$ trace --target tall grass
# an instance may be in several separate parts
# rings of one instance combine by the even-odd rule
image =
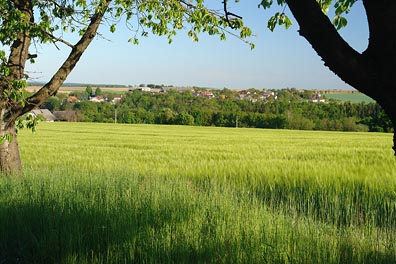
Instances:
[[[21,133],[19,140],[26,174],[22,180],[0,179],[0,263],[280,263],[396,263],[396,164],[391,151],[391,134],[325,132],[161,126],[67,123],[41,124],[37,134]]]

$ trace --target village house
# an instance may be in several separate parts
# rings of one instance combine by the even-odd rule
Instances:
[[[80,102],[80,100],[75,96],[70,96],[67,98],[67,102],[72,103]]]
[[[164,91],[164,89],[160,88],[151,88],[151,91],[149,91],[153,94],[157,94],[165,92]]]
[[[214,98],[214,96],[213,92],[203,91],[205,92],[201,92],[201,96],[208,98]]]
[[[100,102],[104,102],[105,100],[104,96],[93,96],[95,97],[90,97],[90,99],[88,99],[92,102],[96,102],[98,103]]]
[[[316,93],[315,94],[314,93],[308,101],[310,102],[317,103],[323,103],[327,101],[320,95],[322,94]]]
[[[44,118],[45,121],[50,122],[54,122],[56,120],[56,116],[51,113],[48,109],[35,109],[30,112],[30,113],[33,117],[40,118],[40,117]]]
[[[251,99],[251,95],[250,97],[251,92],[246,90],[242,90],[238,92],[238,96],[235,98],[241,100],[246,100],[250,101]]]
[[[263,92],[260,97],[260,99],[265,100],[271,97],[274,97],[272,98],[277,99],[277,95],[276,97],[275,92],[269,91],[265,92]]]
[[[122,99],[122,96],[120,96],[116,95],[116,97],[115,95],[113,99],[112,99],[110,103],[112,104],[116,104],[118,102]]]
[[[138,90],[144,92],[151,92],[152,88],[148,87],[139,87]]]
[[[210,99],[215,97],[214,93],[209,91],[198,91],[192,90],[193,97],[194,96],[198,96],[199,98],[199,96],[208,98]]]

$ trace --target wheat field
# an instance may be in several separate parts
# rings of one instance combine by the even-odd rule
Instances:
[[[393,135],[376,133],[352,133],[174,126],[73,123],[41,123],[36,134],[22,130],[18,138],[25,172],[22,180],[0,177],[0,263],[396,263],[396,162],[391,149]]]

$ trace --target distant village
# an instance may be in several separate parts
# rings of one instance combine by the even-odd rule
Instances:
[[[264,90],[262,91],[254,89],[248,90],[236,90],[232,93],[233,99],[238,100],[243,100],[255,103],[259,100],[264,101],[264,102],[271,98],[276,101],[277,97],[277,93],[274,91],[268,91]],[[195,89],[177,89],[171,88],[180,92],[190,91],[193,96],[204,97],[210,99],[216,98],[225,99],[231,95],[227,95],[223,94],[218,90],[201,88]],[[98,103],[107,101],[113,104],[115,104],[122,99],[123,95],[116,95],[109,99],[107,94],[99,95],[91,94],[88,98],[89,101]],[[128,89],[128,92],[132,92],[136,90],[143,92],[150,93],[153,95],[166,93],[171,89],[163,88],[154,88],[143,86],[145,87],[132,88]],[[326,99],[320,93],[316,92],[312,92],[312,95],[307,100],[308,102],[317,103],[325,103]],[[78,102],[81,100],[74,95],[70,95],[67,99],[68,102]],[[299,92],[303,93],[304,89]]]
[[[294,88],[274,89],[212,89],[200,87],[178,87],[148,84],[144,85],[121,87],[82,86],[72,87],[61,87],[56,96],[50,97],[39,109],[35,109],[29,114],[42,120],[51,121],[92,122],[113,123],[144,124],[193,125],[202,126],[239,127],[259,128],[343,131],[364,131],[387,132],[392,130],[391,123],[378,104],[358,92],[353,91],[321,90],[303,90]],[[28,88],[30,93],[38,90],[40,86]]]
[[[112,105],[116,105],[127,95],[136,92],[140,92],[147,95],[158,96],[172,92],[183,93],[188,92],[194,97],[199,97],[209,99],[217,99],[221,100],[230,99],[236,101],[247,101],[253,103],[261,102],[265,104],[270,101],[277,101],[278,97],[286,92],[297,96],[302,103],[303,101],[317,104],[328,103],[321,92],[330,93],[335,91],[325,91],[299,90],[294,88],[278,89],[263,89],[261,90],[252,88],[250,89],[213,89],[197,87],[177,87],[151,84],[147,85],[141,84],[141,85],[130,87],[98,87],[94,88],[89,85],[85,87],[81,86],[71,87],[62,87],[58,93],[57,98],[61,98],[63,102],[73,105],[82,102],[86,102],[101,103],[106,102]],[[76,109],[61,110],[63,109],[47,109],[45,105],[40,109],[35,109],[30,113],[34,116],[41,116],[48,121],[80,121]],[[30,87],[30,92],[34,92],[38,90],[40,86]],[[352,93],[355,91],[347,91]]]

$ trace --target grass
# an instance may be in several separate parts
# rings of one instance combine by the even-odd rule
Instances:
[[[371,103],[376,101],[364,94],[360,93],[328,93],[330,94],[325,94],[325,98],[328,99],[334,99],[342,101],[348,101],[356,103],[362,102],[367,103]]]
[[[376,133],[347,133],[175,126],[130,125],[72,123],[44,123],[33,136],[24,130],[20,135],[19,141],[26,174],[22,180],[0,179],[0,263],[272,263],[396,263],[396,163],[391,151],[392,135]]]

